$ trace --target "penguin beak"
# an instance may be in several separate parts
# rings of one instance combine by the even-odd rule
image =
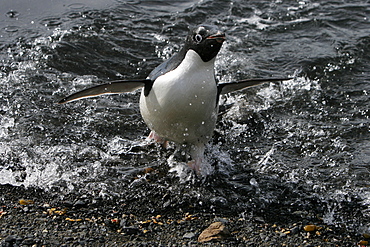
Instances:
[[[206,39],[212,39],[216,40],[219,43],[223,43],[226,39],[225,33],[224,33],[220,31],[219,30],[216,34],[208,36]]]

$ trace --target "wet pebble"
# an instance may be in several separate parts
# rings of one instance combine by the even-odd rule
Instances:
[[[129,235],[134,235],[140,233],[140,229],[136,227],[131,226],[129,227],[123,227],[121,230],[121,232],[126,234]]]
[[[259,216],[255,217],[254,218],[255,222],[260,223],[265,223],[265,220],[261,217],[257,217]]]
[[[19,202],[20,205],[25,205],[34,204],[34,201],[32,200],[20,199]]]
[[[183,239],[194,239],[196,236],[197,235],[193,232],[187,232],[189,233],[185,233],[183,236]]]
[[[31,245],[34,245],[36,243],[35,239],[31,238],[27,238],[23,240],[22,243],[24,245],[29,245],[27,246]]]
[[[290,232],[292,233],[290,234],[297,234],[299,232],[300,228],[298,226],[294,226],[296,227],[292,228]]]
[[[304,230],[308,232],[312,232],[318,230],[316,229],[320,228],[315,225],[306,225],[305,227],[304,225]]]
[[[368,246],[369,242],[365,240],[363,240],[359,242],[358,245],[361,246]]]
[[[66,236],[65,238],[64,236],[64,241],[69,242],[74,240],[74,238],[70,236]]]
[[[79,200],[74,203],[74,207],[79,208],[86,207],[88,205],[86,201],[84,200]]]
[[[2,247],[5,246],[3,247],[12,246],[19,245],[23,240],[23,238],[16,236],[12,235],[8,235],[3,241]]]
[[[102,198],[98,197],[97,197],[93,198],[93,199],[91,203],[91,205],[95,207],[102,206],[104,202]]]
[[[217,197],[211,198],[210,200],[211,204],[215,205],[217,207],[226,207],[228,204],[228,202],[226,198],[219,196]]]
[[[217,219],[216,217],[214,221],[216,222],[220,222],[226,225],[227,224],[229,223],[229,220],[224,218],[217,217]]]
[[[64,207],[68,207],[69,208],[73,206],[74,205],[73,202],[66,200],[68,201],[63,201],[62,204]]]

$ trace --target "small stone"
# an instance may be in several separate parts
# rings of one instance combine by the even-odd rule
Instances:
[[[10,243],[14,243],[17,239],[17,237],[12,235],[7,236],[4,240],[5,242]]]
[[[27,238],[23,240],[22,243],[24,245],[34,245],[36,243],[34,239],[32,238]]]
[[[228,204],[228,202],[226,198],[219,196],[213,198],[211,198],[210,201],[212,204],[218,207],[226,207]]]
[[[226,227],[222,222],[216,222],[214,223],[213,223],[207,228],[202,232],[198,238],[198,242],[206,242],[214,240],[220,241],[228,238],[232,236],[231,235],[229,231]]]
[[[88,206],[87,205],[87,203],[83,200],[79,200],[73,205],[77,208],[80,208]]]
[[[123,233],[130,235],[134,235],[139,233],[140,231],[140,229],[136,227],[131,227],[131,226],[129,227],[123,227],[121,231]]]
[[[369,242],[365,240],[363,240],[359,242],[358,241],[358,245],[363,246],[368,246]]]
[[[298,233],[300,228],[297,226],[295,226],[295,227],[291,229],[291,234],[297,234]]]
[[[88,227],[87,226],[83,224],[84,225],[80,225],[79,228],[79,229],[84,230],[86,230]]]
[[[103,205],[104,203],[103,199],[99,197],[95,197],[95,199],[94,197],[91,203],[91,205],[97,207]]]
[[[254,220],[258,223],[265,223],[265,221],[262,217],[256,216],[258,217],[254,217]]]
[[[216,222],[220,222],[224,224],[228,224],[229,222],[229,220],[222,218],[218,217],[217,219],[216,217],[214,221]]]
[[[192,232],[188,232],[190,233],[186,233],[183,235],[183,239],[191,239],[195,238],[196,234]]]
[[[363,236],[365,239],[370,239],[370,233],[364,233]]]
[[[68,237],[64,237],[64,241],[67,242],[73,241],[75,239],[73,237],[67,236]]]
[[[19,202],[20,205],[25,205],[34,204],[34,201],[32,200],[20,199]]]
[[[315,225],[306,225],[305,227],[304,225],[304,230],[308,232],[312,232],[316,230],[317,230],[317,226]]]
[[[69,208],[73,206],[73,202],[67,200],[62,203],[62,204],[64,207],[68,207]]]

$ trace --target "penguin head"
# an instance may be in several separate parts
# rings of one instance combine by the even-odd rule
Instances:
[[[187,50],[191,49],[195,51],[201,58],[205,62],[212,60],[217,54],[226,38],[225,33],[219,30],[217,26],[209,25],[199,25],[192,29],[189,33],[186,39],[185,48]]]

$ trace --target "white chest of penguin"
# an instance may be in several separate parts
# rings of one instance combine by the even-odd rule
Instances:
[[[165,139],[181,143],[189,143],[206,142],[211,136],[214,129],[217,116],[218,108],[216,104],[217,96],[217,87],[214,76],[214,59],[208,62],[203,62],[199,55],[194,50],[189,50],[186,54],[184,59],[177,68],[165,74],[160,76],[156,79],[148,96],[144,96],[143,91],[140,100],[140,108],[142,116],[150,129],[155,131],[160,136]]]

